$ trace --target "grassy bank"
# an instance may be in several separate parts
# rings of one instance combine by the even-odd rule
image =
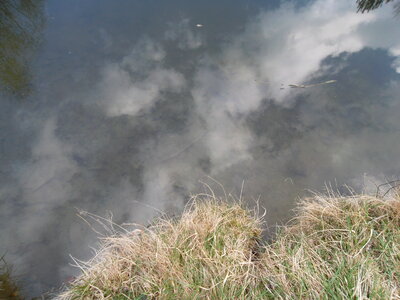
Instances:
[[[208,195],[205,199],[195,199],[179,219],[158,221],[150,227],[127,234],[106,238],[98,254],[83,269],[81,274],[58,299],[254,299],[400,299],[400,201],[397,196],[387,200],[362,195],[350,197],[326,197],[318,196],[303,201],[299,204],[296,218],[278,233],[274,241],[268,244],[261,244],[262,223],[255,213],[245,209],[239,204],[223,202]]]

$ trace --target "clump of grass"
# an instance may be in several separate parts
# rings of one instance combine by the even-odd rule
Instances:
[[[175,220],[161,219],[150,227],[133,233],[107,238],[97,256],[83,268],[82,273],[58,299],[66,299],[299,299],[400,299],[400,201],[396,198],[387,200],[361,195],[349,197],[326,197],[318,196],[303,201],[299,204],[297,217],[279,232],[273,242],[261,246],[262,220],[239,204],[220,201],[211,196],[201,200],[195,199],[183,213],[181,218]]]
[[[334,197],[329,198],[320,196],[302,201],[299,206],[298,215],[291,224],[278,234],[276,239],[271,245],[267,246],[261,263],[264,267],[264,282],[271,298],[340,299],[400,299],[400,201],[396,199],[384,200],[364,195],[350,197]]]
[[[137,299],[141,297],[169,299],[175,298],[192,299],[203,297],[218,299],[235,299],[247,294],[250,289],[254,288],[257,281],[253,260],[261,233],[260,221],[239,205],[219,201],[214,198],[203,201],[195,199],[178,220],[161,219],[147,229],[137,230],[134,234],[107,238],[97,257],[90,262],[81,277],[72,283],[70,290],[60,298],[67,299]]]

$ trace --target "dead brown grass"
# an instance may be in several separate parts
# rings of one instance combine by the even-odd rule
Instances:
[[[271,244],[260,245],[262,222],[255,213],[245,209],[239,204],[218,200],[213,195],[204,197],[196,197],[178,220],[160,219],[149,228],[107,238],[98,254],[82,268],[82,275],[57,299],[297,299],[400,299],[400,202],[396,196],[386,200],[364,195],[349,197],[332,197],[318,196],[303,201],[299,204],[297,217],[277,234],[276,238]]]

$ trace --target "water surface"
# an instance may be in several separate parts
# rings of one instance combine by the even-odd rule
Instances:
[[[13,17],[23,30],[2,15],[1,34],[2,74],[0,100],[0,254],[5,253],[27,296],[35,296],[59,286],[78,273],[69,255],[86,260],[93,254],[88,246],[95,246],[97,234],[76,215],[81,209],[102,216],[112,213],[115,223],[131,222],[147,223],[161,211],[178,214],[192,193],[204,191],[202,180],[221,192],[209,176],[221,183],[228,193],[239,195],[243,184],[243,194],[250,206],[260,203],[267,211],[267,220],[270,225],[286,221],[297,198],[309,194],[308,190],[323,191],[326,184],[345,193],[344,183],[359,191],[374,190],[376,185],[399,176],[400,118],[400,24],[389,6],[367,14],[357,14],[355,4],[348,0],[287,2],[271,1],[159,1],[41,1],[24,8],[16,6]],[[304,88],[290,88],[289,84],[304,85],[329,81],[336,82]]]

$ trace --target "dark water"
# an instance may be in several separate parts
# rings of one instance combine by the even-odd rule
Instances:
[[[389,6],[368,14],[357,14],[355,4],[347,0],[327,0],[287,2],[254,0],[190,1],[98,1],[8,1],[2,3],[0,30],[1,77],[0,82],[0,254],[5,254],[27,296],[35,296],[59,286],[77,272],[69,255],[82,259],[91,257],[89,246],[96,246],[96,235],[76,214],[80,209],[102,216],[112,215],[115,223],[132,222],[145,223],[158,214],[157,210],[175,213],[180,211],[191,194],[204,190],[200,181],[205,181],[221,192],[208,175],[223,184],[228,192],[238,195],[244,181],[244,196],[252,206],[260,196],[260,204],[267,209],[267,220],[270,225],[286,220],[297,197],[307,194],[307,189],[322,191],[328,182],[341,191],[346,183],[358,191],[375,189],[376,184],[399,177],[400,127],[400,23]],[[305,88],[289,88],[289,84],[321,83],[328,80],[337,82]]]

